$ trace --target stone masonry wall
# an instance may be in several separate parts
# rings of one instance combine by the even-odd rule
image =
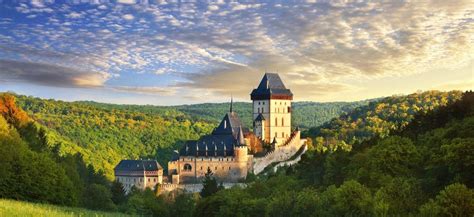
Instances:
[[[253,170],[254,174],[258,174],[263,171],[266,167],[275,162],[279,162],[287,160],[297,153],[297,152],[304,144],[305,140],[302,141],[300,138],[300,131],[296,131],[294,135],[282,146],[276,147],[276,149],[262,157],[254,157],[253,164],[254,165]]]

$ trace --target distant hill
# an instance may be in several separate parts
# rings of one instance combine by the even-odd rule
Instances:
[[[350,111],[359,106],[367,105],[370,101],[374,101],[375,99],[371,100],[368,100],[352,102],[329,102],[325,103],[313,102],[293,102],[292,125],[296,127],[305,128],[316,127],[342,114]],[[217,123],[221,119],[223,115],[229,108],[229,103],[208,103],[204,104],[200,104],[176,106],[172,107],[195,118]],[[235,102],[233,108],[239,115],[245,125],[251,127],[252,125],[252,103]]]
[[[320,126],[314,127],[303,133],[306,136],[314,138],[314,143],[324,144],[325,146],[350,148],[352,144],[361,142],[365,140],[373,138],[374,136],[385,137],[392,131],[407,126],[416,114],[423,114],[436,109],[441,106],[445,106],[460,99],[463,93],[460,91],[443,92],[439,91],[425,91],[427,92],[415,93],[407,95],[386,97],[369,103],[367,105],[358,107]]]
[[[215,125],[204,121],[191,121],[189,115],[172,108],[168,108],[145,106],[134,106],[116,105],[87,102],[67,102],[52,100],[47,100],[17,95],[16,98],[18,106],[25,110],[32,119],[60,135],[66,140],[77,145],[76,151],[82,154],[85,162],[92,165],[98,171],[102,169],[109,179],[113,179],[113,169],[120,160],[126,158],[157,158],[161,165],[166,167],[174,149],[177,149],[186,140],[196,139],[212,130]],[[64,147],[60,150],[70,149],[72,147]]]
[[[229,108],[229,103],[205,104],[174,106],[128,105],[119,105],[93,102],[89,101],[77,102],[68,102],[15,95],[18,106],[25,110],[33,119],[60,135],[73,145],[62,149],[73,149],[82,154],[85,162],[94,166],[95,170],[103,170],[109,179],[113,178],[113,168],[122,158],[156,158],[165,168],[173,150],[177,149],[185,140],[196,139],[211,131]],[[294,102],[294,126],[300,126],[307,127],[316,126],[330,119],[361,105],[366,105],[369,101],[350,103],[344,102],[328,103]],[[236,102],[234,108],[246,125],[251,127],[251,103]]]

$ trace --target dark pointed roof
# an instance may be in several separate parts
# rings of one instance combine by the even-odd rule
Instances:
[[[244,135],[242,129],[242,128],[240,125],[238,134],[237,139],[237,145],[241,146],[245,146],[245,142]]]
[[[255,121],[264,121],[265,120],[264,116],[260,113],[256,118]]]
[[[234,145],[236,142],[235,138],[231,134],[227,135],[207,135],[202,137],[196,141],[187,141],[183,148],[180,150],[179,155],[182,156],[232,156],[234,153]],[[207,151],[205,150],[207,146]]]
[[[163,169],[159,163],[155,160],[122,160],[115,168],[114,170],[117,171],[155,171],[161,169]]]
[[[239,117],[236,112],[228,112],[224,117],[218,126],[212,133],[214,135],[223,135],[231,133],[235,137],[236,137],[239,129],[242,125],[241,121]],[[244,131],[248,131],[248,129],[244,128],[243,129]]]
[[[288,99],[292,100],[293,99],[293,95],[291,91],[285,87],[280,77],[277,73],[265,73],[265,74],[260,83],[258,87],[252,91],[251,95],[251,99],[254,100],[277,99]]]
[[[184,145],[179,152],[180,156],[231,156],[234,154],[234,146],[245,145],[244,134],[245,132],[249,132],[249,130],[243,126],[239,117],[236,112],[232,112],[232,105],[231,107],[231,111],[226,114],[218,126],[214,130],[212,134],[203,136],[197,141],[187,141]]]

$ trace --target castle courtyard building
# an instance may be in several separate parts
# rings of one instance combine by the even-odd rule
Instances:
[[[162,184],[163,180],[163,168],[157,161],[153,160],[122,160],[114,169],[116,180],[122,184],[126,193],[129,193],[132,187],[143,190],[147,188],[154,189],[157,184]]]
[[[243,127],[237,113],[232,110],[232,102],[230,111],[226,114],[218,126],[210,135],[206,135],[195,141],[189,141],[179,150],[168,164],[168,174],[171,178],[173,183],[199,183],[205,176],[208,170],[211,170],[214,176],[218,181],[225,182],[237,182],[246,178],[247,174],[252,168],[252,155],[248,155],[248,149],[247,145],[248,141],[244,138],[244,132],[249,130]]]

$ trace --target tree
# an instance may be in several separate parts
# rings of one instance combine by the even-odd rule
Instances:
[[[84,199],[83,203],[85,207],[92,209],[99,210],[103,210],[112,211],[116,210],[116,207],[113,202],[111,198],[112,198],[111,191],[110,193],[109,189],[102,185],[96,184],[90,184],[86,189],[84,193]]]
[[[369,189],[356,181],[351,180],[345,182],[339,187],[335,193],[334,197],[335,203],[333,208],[334,208],[338,216],[367,216],[371,214],[372,208],[372,197]]]
[[[193,215],[193,212],[195,208],[195,201],[192,196],[192,194],[180,193],[179,192],[175,199],[170,210],[171,214],[171,216],[190,217]]]
[[[119,181],[114,181],[111,186],[111,192],[112,196],[111,198],[114,203],[118,205],[123,203],[126,202],[127,197],[123,186],[122,183],[118,182]]]
[[[219,188],[216,180],[213,176],[213,172],[212,172],[209,167],[205,175],[205,179],[203,181],[203,187],[200,193],[201,197],[203,197],[204,198],[212,195],[219,191]]]
[[[446,216],[458,217],[469,216],[474,216],[474,190],[468,188],[462,184],[456,183],[448,186],[438,194],[434,200],[431,200],[420,208],[421,214],[425,216],[429,215]]]

